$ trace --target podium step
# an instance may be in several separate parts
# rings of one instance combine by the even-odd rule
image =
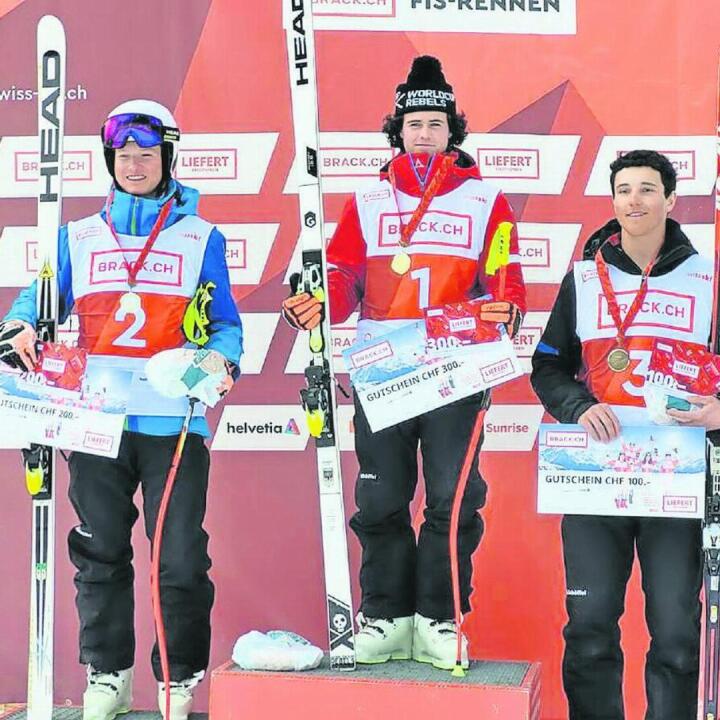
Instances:
[[[244,671],[230,661],[212,672],[210,692],[210,720],[332,720],[367,720],[371,718],[411,718],[415,720],[435,720],[439,717],[463,717],[487,720],[540,720],[540,663],[473,661],[464,678],[455,678],[449,672],[437,670],[430,665],[409,661],[395,661],[379,665],[359,665],[355,672],[330,671],[326,660],[319,669],[301,672]]]

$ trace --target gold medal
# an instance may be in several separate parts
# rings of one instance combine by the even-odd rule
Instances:
[[[137,313],[141,308],[141,300],[139,295],[134,292],[130,291],[123,294],[120,299],[120,308],[126,313]]]
[[[406,252],[400,252],[394,256],[391,263],[391,268],[393,272],[399,275],[403,275],[407,273],[411,266],[411,258]]]
[[[610,369],[614,372],[621,372],[627,369],[630,363],[630,359],[628,351],[625,348],[617,347],[610,351],[607,357],[607,363]]]

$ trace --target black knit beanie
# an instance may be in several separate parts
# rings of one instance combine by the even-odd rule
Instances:
[[[406,82],[397,86],[395,98],[395,115],[400,116],[410,112],[429,111],[445,112],[452,117],[456,114],[455,98],[452,87],[445,79],[440,62],[437,58],[430,56],[420,56],[415,58]]]

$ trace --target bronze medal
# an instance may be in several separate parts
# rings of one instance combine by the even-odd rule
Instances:
[[[626,371],[630,364],[630,358],[629,351],[623,346],[627,332],[632,325],[640,310],[648,291],[648,279],[654,265],[654,259],[643,270],[640,281],[640,286],[623,319],[622,318],[616,294],[613,289],[607,264],[600,249],[595,253],[595,263],[602,292],[607,302],[608,311],[612,318],[617,330],[617,345],[608,354],[606,360],[609,368],[615,373]]]
[[[607,357],[607,363],[610,369],[614,372],[623,372],[629,367],[630,359],[628,351],[622,347],[617,347],[610,351]]]
[[[398,275],[403,275],[407,273],[411,266],[411,258],[406,252],[398,252],[393,258],[391,264],[392,271]]]

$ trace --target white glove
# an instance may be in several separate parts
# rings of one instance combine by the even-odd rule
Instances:
[[[294,633],[287,631],[270,631],[266,634],[256,631],[251,631],[239,637],[234,646],[232,654],[233,661],[245,670],[297,671],[315,668],[320,664],[323,654],[321,649],[312,645],[304,638]]]
[[[228,364],[224,356],[215,350],[203,349],[187,349],[181,348],[159,352],[150,358],[145,365],[145,373],[153,388],[164,397],[175,398],[186,396],[196,399],[213,408],[232,385],[232,378],[228,369]]]
[[[667,414],[668,404],[669,397],[678,398],[682,398],[686,393],[678,390],[656,385],[646,382],[643,386],[643,393],[645,405],[650,419],[654,424],[663,425],[678,425],[677,421]]]

